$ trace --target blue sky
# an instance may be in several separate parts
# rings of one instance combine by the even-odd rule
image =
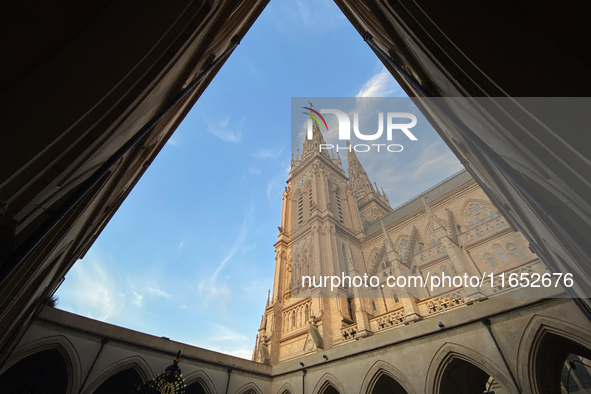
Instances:
[[[286,184],[291,156],[291,97],[404,97],[404,93],[332,1],[272,0],[118,211],[85,257],[74,265],[57,293],[61,309],[143,332],[250,359],[267,294],[273,280],[274,251],[281,211],[281,194]],[[462,168],[454,156],[432,130],[425,132],[408,156],[398,157],[395,165],[360,158],[372,180],[384,187],[394,207]]]

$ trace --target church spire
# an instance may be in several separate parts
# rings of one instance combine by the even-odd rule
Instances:
[[[349,142],[347,140],[348,160],[348,170],[350,184],[357,201],[374,192],[371,182],[367,174],[363,168]]]
[[[386,252],[392,252],[396,253],[396,251],[387,231],[383,222],[382,218],[380,217],[379,221],[380,221],[382,232],[384,238],[384,242],[386,246]]]
[[[354,147],[347,140],[348,163],[349,186],[356,200],[360,215],[361,223],[364,228],[370,223],[375,221],[384,215],[388,212],[392,211],[389,201],[384,193],[380,193],[380,189],[377,184],[373,185],[356,155]]]
[[[428,216],[431,222],[432,230],[434,231],[440,227],[444,227],[437,216],[433,213],[431,209],[424,196],[421,193],[420,197],[422,201]]]
[[[312,129],[312,139],[310,139],[308,134],[310,133],[306,132],[302,155],[301,157],[302,161],[316,152],[324,155],[330,159],[330,157],[326,149],[323,149],[320,153],[319,150],[320,145],[325,143],[319,124],[320,120],[319,120],[317,115],[315,115],[312,103],[309,103],[311,107],[303,107],[311,112],[305,112],[303,113],[309,115],[308,121],[307,130]]]

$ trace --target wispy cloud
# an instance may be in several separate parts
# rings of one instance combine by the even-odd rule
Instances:
[[[410,160],[391,162],[386,161],[379,155],[358,155],[371,180],[376,182],[379,186],[383,187],[389,198],[392,208],[416,196],[447,177],[463,168],[459,161],[441,140],[436,140],[419,147],[420,153]]]
[[[393,93],[395,93],[398,88],[398,85],[395,80],[385,67],[380,72],[373,76],[364,84],[359,92],[355,97],[387,97]]]
[[[232,123],[230,121],[230,116],[228,116],[224,119],[220,120],[211,122],[205,119],[203,119],[208,123],[207,131],[212,134],[224,141],[234,143],[242,143],[242,129],[244,122],[246,119],[245,117],[241,118],[240,121]]]
[[[249,167],[248,171],[252,174],[258,175],[261,174],[261,170],[259,168],[255,167]]]
[[[158,288],[150,287],[146,287],[145,290],[148,293],[152,295],[166,298],[170,298],[172,296],[169,294],[165,291]]]
[[[180,147],[181,143],[180,143],[179,139],[178,139],[173,136],[168,139],[167,144],[169,144],[175,147]]]
[[[132,303],[139,307],[143,306],[142,305],[143,295],[139,294],[135,292],[133,292],[134,297],[135,297],[132,301]]]
[[[250,339],[245,335],[220,324],[212,323],[212,325],[216,334],[208,338],[208,343],[211,343],[214,350],[224,353],[243,358],[250,359],[252,352],[252,344]]]
[[[232,247],[225,257],[221,262],[211,278],[211,283],[215,282],[216,278],[220,272],[242,246],[247,236],[248,232],[247,220],[246,218],[243,222],[242,228],[237,238],[236,238]]]
[[[184,246],[185,241],[183,241],[185,240],[181,241],[179,245],[178,245],[176,249],[177,249],[177,251],[183,250],[182,249]]]
[[[456,172],[463,168],[458,159],[450,150],[448,150],[444,143],[440,141],[437,141],[427,147],[421,155],[419,163],[414,172],[413,176],[422,177],[428,174],[439,173],[442,171],[448,173]]]
[[[274,175],[267,183],[266,188],[266,194],[269,201],[274,201],[277,197],[281,196],[285,188],[285,184],[286,176],[291,170],[290,158],[289,160],[282,161],[278,167],[282,169]]]
[[[252,243],[254,244],[244,246],[241,250],[241,254],[244,254],[249,252],[256,248],[257,243]]]
[[[281,2],[281,6],[270,8],[268,14],[272,19],[276,25],[278,31],[294,38],[303,36],[316,37],[316,39],[327,32],[339,28],[342,24],[346,23],[344,15],[332,1],[328,0],[317,0],[310,2],[299,0]]]
[[[273,200],[280,195],[283,191],[282,186],[282,182],[276,177],[272,178],[267,184],[266,191],[267,198],[271,201]]]
[[[228,263],[233,259],[237,252],[241,250],[249,234],[249,224],[252,220],[255,207],[254,202],[252,200],[249,208],[242,223],[242,226],[238,235],[234,240],[231,247],[222,260],[221,260],[211,278],[207,279],[203,279],[199,282],[198,287],[199,295],[203,302],[207,305],[207,300],[216,299],[223,309],[226,307],[225,302],[230,296],[231,292],[226,284],[217,284],[218,277]]]
[[[311,2],[299,0],[295,0],[294,4],[294,8],[297,7],[297,11],[294,13],[306,27],[312,27],[320,30],[332,27],[340,20],[344,19],[344,16],[341,11],[328,1],[324,0],[316,0],[315,2]]]
[[[233,342],[248,341],[248,338],[246,336],[220,324],[212,323],[215,328],[217,333],[215,336],[209,337],[209,340],[216,342]]]
[[[270,201],[273,197],[273,191],[276,187],[277,183],[278,182],[274,179],[267,183],[266,192],[267,197]]]
[[[316,18],[317,14],[312,11],[309,6],[309,5],[300,0],[296,0],[295,2],[298,8],[299,14],[304,25],[307,26],[311,25]]]
[[[252,355],[253,344],[254,340],[254,335],[250,338],[238,331],[227,326],[217,323],[204,323],[201,328],[202,333],[198,336],[192,335],[181,335],[175,339],[185,343],[204,348],[214,351],[246,359],[250,359]]]
[[[123,309],[125,301],[125,294],[120,291],[113,276],[108,272],[107,264],[103,261],[94,253],[89,253],[85,259],[80,261],[74,265],[68,274],[68,280],[62,290],[66,294],[66,298],[73,301],[71,305],[64,305],[65,309],[93,318],[104,321],[114,316]],[[141,299],[135,299],[141,305]]]
[[[252,156],[261,159],[274,159],[278,157],[281,153],[283,149],[262,148],[260,148],[252,154]]]
[[[200,297],[204,297],[209,300],[212,299],[217,299],[223,303],[224,300],[230,297],[231,294],[229,289],[226,284],[218,285],[213,282],[201,281],[198,285],[198,289]]]

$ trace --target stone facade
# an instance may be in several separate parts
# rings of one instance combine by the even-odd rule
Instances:
[[[341,158],[317,149],[324,141],[318,126],[313,124],[313,139],[305,142],[302,155],[295,158],[284,195],[279,239],[276,245],[276,270],[272,296],[267,303],[255,345],[253,360],[273,364],[344,344],[353,340],[390,330],[492,297],[507,296],[513,289],[499,282],[499,273],[547,273],[547,268],[529,249],[526,239],[510,225],[466,171],[458,173],[396,209],[391,209],[387,195],[372,183],[354,151],[348,153],[348,179],[343,169]],[[487,281],[479,288],[450,285],[433,289],[418,286],[390,287],[387,283],[388,276],[420,276],[427,281],[430,276],[461,277],[465,274],[479,278],[493,274],[493,282]],[[378,286],[368,287],[340,286],[330,294],[326,288],[305,288],[302,276],[344,275],[375,276],[381,278]]]

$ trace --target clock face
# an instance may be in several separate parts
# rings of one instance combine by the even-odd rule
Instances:
[[[301,177],[298,184],[300,185],[298,186],[302,186],[305,182],[307,178],[305,174],[304,176]]]

